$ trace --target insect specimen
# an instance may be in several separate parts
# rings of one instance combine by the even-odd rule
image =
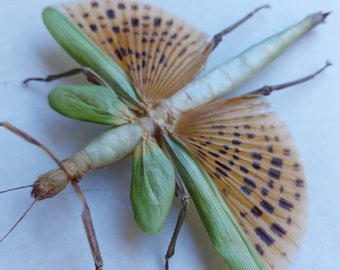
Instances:
[[[111,164],[133,152],[133,170],[131,188],[131,201],[137,223],[147,233],[156,233],[163,227],[176,192],[184,204],[166,257],[166,266],[174,251],[176,239],[186,211],[187,199],[186,189],[195,204],[212,241],[230,269],[279,269],[289,261],[302,233],[306,207],[306,192],[303,171],[295,149],[283,124],[267,109],[268,105],[261,92],[225,100],[214,101],[243,82],[271,61],[289,45],[314,26],[324,21],[327,14],[313,14],[298,24],[277,35],[262,42],[190,83],[202,69],[209,55],[218,44],[226,31],[217,34],[211,41],[207,41],[205,34],[180,19],[147,4],[124,1],[90,1],[62,5],[57,8],[46,8],[43,15],[46,26],[63,48],[83,67],[62,75],[84,72],[93,84],[61,86],[52,91],[49,96],[50,106],[67,117],[113,126],[109,130],[96,138],[73,156],[60,162],[48,149],[26,134],[7,123],[0,124],[46,150],[60,167],[39,177],[34,184],[32,193],[36,200],[53,197],[70,182],[84,203],[83,220],[97,269],[102,269],[102,261],[87,204],[77,184],[85,172]],[[57,78],[53,76],[46,80]]]

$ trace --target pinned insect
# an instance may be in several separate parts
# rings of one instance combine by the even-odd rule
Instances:
[[[66,117],[113,126],[71,157],[61,161],[46,147],[22,131],[6,122],[0,124],[30,142],[44,149],[58,164],[59,168],[40,176],[33,186],[32,194],[36,200],[54,197],[70,182],[84,204],[82,218],[97,269],[102,269],[103,265],[88,206],[82,193],[77,184],[86,172],[114,163],[130,153],[134,154],[131,190],[131,201],[137,223],[146,233],[156,233],[163,227],[175,194],[179,196],[183,204],[166,256],[166,270],[170,259],[174,253],[176,240],[186,213],[189,197],[193,200],[210,238],[230,269],[284,269],[291,258],[303,233],[306,210],[306,185],[302,166],[286,128],[268,108],[268,104],[263,97],[273,91],[308,80],[320,72],[290,83],[262,89],[240,97],[214,101],[235,88],[268,64],[301,36],[323,21],[328,14],[316,13],[284,31],[263,41],[195,80],[196,75],[202,70],[209,55],[219,43],[224,35],[253,15],[255,11],[236,24],[214,36],[211,41],[207,41],[206,35],[184,21],[150,5],[134,2],[115,0],[73,3],[46,8],[43,13],[44,22],[51,33],[62,47],[83,67],[43,79],[35,78],[25,81],[36,80],[48,81],[83,72],[93,84],[61,86],[52,91],[48,97],[51,107]]]

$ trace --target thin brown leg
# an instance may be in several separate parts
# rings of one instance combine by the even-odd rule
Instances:
[[[322,72],[328,67],[332,64],[328,62],[326,62],[326,63],[322,68],[315,72],[307,76],[300,78],[296,80],[285,83],[280,84],[271,86],[263,86],[263,87],[246,94],[247,95],[262,95],[267,96],[271,94],[274,91],[282,90],[282,89],[290,87],[295,85],[300,84],[313,79],[316,76]]]
[[[11,132],[29,142],[30,143],[35,145],[39,147],[45,151],[60,167],[61,165],[61,161],[53,154],[51,150],[50,150],[44,145],[26,133],[7,122],[0,122],[0,127],[2,126],[4,127]]]
[[[103,270],[103,263],[100,252],[98,243],[96,237],[94,228],[90,213],[90,210],[83,194],[76,182],[73,182],[72,185],[75,191],[79,197],[83,204],[83,210],[81,215],[84,226],[96,268],[96,270]],[[63,167],[62,163],[48,148],[26,133],[7,122],[0,122],[0,126],[4,127],[14,134],[39,147],[45,151],[60,167],[63,170],[67,173],[67,172]],[[5,236],[0,239],[0,242],[4,240],[14,229],[17,226],[27,213],[33,206],[36,201],[35,199],[32,204],[25,212],[22,216],[16,223],[9,231]]]
[[[165,263],[165,270],[169,270],[169,259],[173,256],[175,252],[175,248],[178,236],[186,215],[188,206],[190,201],[189,196],[182,181],[182,180],[177,177],[176,180],[176,195],[180,198],[182,205],[182,207],[178,216],[174,231],[166,254],[165,257],[166,262]]]
[[[85,198],[84,195],[79,187],[76,183],[72,183],[72,185],[75,191],[79,197],[83,204],[83,210],[81,214],[82,219],[91,251],[95,263],[96,269],[97,270],[102,270],[103,268],[103,262],[102,260],[100,251],[93,224],[89,208]]]
[[[63,78],[73,76],[80,74],[81,74],[85,75],[88,81],[94,84],[107,86],[105,85],[108,85],[101,79],[99,75],[95,73],[92,69],[86,67],[83,67],[79,68],[75,68],[73,69],[60,74],[50,75],[45,78],[30,78],[26,79],[23,83],[26,84],[31,81],[36,81],[49,82]]]
[[[252,12],[248,14],[243,18],[235,23],[229,27],[223,30],[214,36],[210,43],[211,43],[212,47],[212,50],[214,50],[222,40],[222,37],[227,34],[231,32],[237,28],[252,17],[254,14],[263,9],[271,7],[268,5],[264,5],[257,8]]]

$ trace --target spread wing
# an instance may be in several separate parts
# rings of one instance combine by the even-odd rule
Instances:
[[[304,173],[296,151],[289,135],[284,126],[273,113],[267,111],[268,104],[260,96],[245,96],[226,100],[220,100],[200,107],[181,116],[176,124],[175,133],[198,158],[217,186],[222,196],[255,247],[266,263],[269,269],[285,269],[298,245],[303,233],[307,207],[306,185],[304,179]]]
[[[61,5],[62,10],[101,48],[112,58],[116,61],[132,80],[144,100],[156,100],[168,97],[191,81],[203,67],[212,49],[211,45],[206,41],[206,35],[181,19],[169,14],[158,8],[142,3],[119,0],[92,0]]]

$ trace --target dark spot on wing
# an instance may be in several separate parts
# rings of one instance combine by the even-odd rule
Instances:
[[[92,2],[91,5],[93,8],[97,8],[99,6],[98,2]]]
[[[256,162],[253,162],[252,164],[254,169],[260,170],[259,169],[261,168],[260,163]]]
[[[271,168],[270,168],[268,172],[268,175],[273,178],[277,180],[281,180],[280,179],[281,172],[278,170]]]
[[[262,154],[258,152],[252,152],[251,154],[252,158],[256,159],[257,160],[261,160],[262,158]]]
[[[264,255],[264,251],[260,244],[255,244],[255,247],[258,253],[262,256]]]
[[[97,26],[95,24],[91,24],[90,27],[91,31],[96,32],[97,30]]]
[[[119,3],[118,5],[118,9],[123,10],[125,10],[126,9],[126,5],[123,3]]]
[[[271,164],[276,167],[281,168],[282,168],[283,162],[283,160],[279,158],[273,157],[271,160]]]
[[[241,189],[243,192],[244,193],[248,196],[252,195],[251,194],[251,190],[246,186],[241,186]]]
[[[256,184],[255,181],[247,177],[244,177],[244,182],[249,186],[254,189],[256,188]]]
[[[264,197],[268,195],[269,191],[267,190],[269,189],[263,188],[261,189],[261,193]]]
[[[106,11],[107,17],[111,19],[115,19],[116,18],[115,11],[112,9],[110,9]]]
[[[267,246],[271,246],[275,241],[263,228],[259,227],[255,228],[254,230],[256,234]]]
[[[293,209],[293,204],[287,200],[281,197],[279,200],[279,206],[284,209],[288,211],[291,211],[292,207]]]
[[[162,19],[158,17],[156,17],[155,19],[154,17],[153,26],[155,27],[159,27],[161,24]]]
[[[254,216],[258,218],[259,217],[263,214],[263,211],[256,206],[254,206],[251,210],[251,212]]]
[[[304,187],[304,180],[303,180],[299,178],[297,178],[295,182],[295,186],[297,187],[301,187],[299,188]]]
[[[131,25],[134,27],[138,27],[139,25],[139,19],[137,18],[131,18]]]
[[[273,214],[275,208],[274,207],[274,206],[265,200],[263,200],[263,202],[262,200],[260,204],[268,213]]]
[[[273,223],[270,227],[270,228],[272,232],[280,237],[282,237],[287,234],[287,231],[280,226],[279,224],[275,223]]]
[[[249,171],[245,166],[241,165],[240,164],[240,169],[243,173],[248,174],[249,172]]]

